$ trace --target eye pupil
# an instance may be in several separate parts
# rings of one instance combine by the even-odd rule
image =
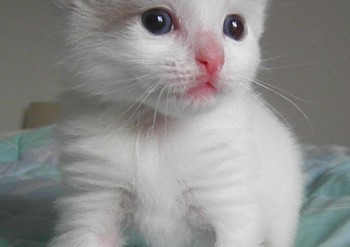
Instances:
[[[157,9],[153,9],[148,11],[143,14],[141,18],[143,25],[147,30],[153,34],[158,35],[166,34],[172,30],[173,26],[172,20],[170,16],[166,11]]]
[[[244,19],[238,15],[230,15],[226,17],[224,24],[223,32],[229,37],[237,41],[238,41],[242,40],[245,36],[246,32],[246,27]]]

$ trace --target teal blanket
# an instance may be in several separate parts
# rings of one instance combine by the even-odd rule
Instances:
[[[60,176],[56,167],[58,163],[56,147],[52,135],[52,130],[50,126],[0,139],[0,247],[43,247],[52,236],[54,223],[57,216],[52,206],[54,201],[61,193]],[[350,152],[347,148],[336,146],[319,147],[304,146],[305,156],[304,169],[306,176],[306,190],[296,242],[296,247],[350,247]]]

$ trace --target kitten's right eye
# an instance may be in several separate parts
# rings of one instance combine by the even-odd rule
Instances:
[[[237,41],[240,41],[245,37],[246,33],[246,25],[244,20],[243,17],[242,17],[238,15],[235,14],[227,16],[224,22],[223,32],[229,37]]]
[[[143,14],[141,18],[143,24],[146,29],[153,34],[158,35],[162,35],[170,32],[173,28],[173,23],[172,19],[170,15],[167,11],[160,9],[151,9]]]

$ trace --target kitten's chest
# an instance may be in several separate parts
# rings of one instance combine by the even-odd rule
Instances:
[[[189,164],[197,163],[193,155],[197,152],[195,147],[185,152],[186,149],[173,147],[176,137],[167,139],[167,143],[162,139],[148,137],[144,139],[141,136],[135,149],[137,160],[135,172],[135,179],[136,207],[134,213],[134,219],[138,228],[146,238],[151,240],[159,238],[159,231],[173,244],[179,241],[187,241],[191,238],[190,233],[193,226],[206,222],[200,213],[196,210],[196,206],[193,202],[193,196],[190,192],[188,181],[192,169]],[[186,244],[176,244],[176,246],[183,246]],[[184,236],[179,240],[178,235]],[[165,246],[169,246],[169,244],[161,243]]]
[[[144,132],[139,132],[135,139],[134,155],[135,165],[134,181],[135,191],[142,203],[151,207],[158,207],[170,211],[175,207],[180,208],[187,208],[192,206],[188,199],[188,192],[195,183],[203,178],[208,178],[208,174],[212,174],[214,180],[216,172],[212,172],[222,163],[231,163],[241,155],[238,150],[234,146],[232,140],[239,138],[231,131],[227,131],[224,125],[217,128],[217,124],[192,121],[191,123],[173,127],[168,129],[162,133]]]
[[[186,211],[181,199],[183,189],[176,174],[173,173],[168,160],[171,158],[162,145],[159,145],[157,138],[147,138],[139,137],[136,144],[135,150],[136,160],[134,180],[134,188],[136,196],[136,207],[133,214],[136,225],[143,234],[147,240],[159,239],[159,231],[168,238],[179,235],[177,233],[180,224],[183,225],[183,217]],[[176,239],[171,240],[176,242]],[[161,243],[154,243],[158,245]]]
[[[227,184],[236,184],[236,180],[241,181],[244,174],[235,168],[242,162],[242,153],[232,140],[236,141],[242,144],[243,140],[238,140],[239,136],[232,131],[228,131],[222,126],[215,128],[211,123],[205,124],[202,120],[200,124],[181,126],[163,136],[153,136],[139,135],[135,144],[135,155],[136,159],[135,174],[136,209],[134,215],[137,225],[145,236],[154,236],[151,234],[161,232],[170,239],[174,236],[182,236],[186,233],[190,233],[192,229],[205,229],[211,226],[201,202],[211,200],[210,193],[223,195],[227,194],[225,188]],[[236,172],[240,174],[237,178],[233,176],[234,181],[229,181]],[[190,239],[190,236],[184,237],[182,239]],[[173,238],[171,242],[179,241]],[[221,189],[216,193],[217,188]]]
[[[142,203],[150,208],[158,206],[157,207],[169,210],[176,201],[176,197],[181,191],[178,181],[178,179],[172,171],[170,162],[168,161],[172,159],[172,155],[167,152],[166,149],[161,143],[158,137],[150,136],[138,136],[135,142],[135,154],[134,152],[135,166],[134,183],[137,196]]]

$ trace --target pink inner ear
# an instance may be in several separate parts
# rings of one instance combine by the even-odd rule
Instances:
[[[209,32],[205,31],[206,32],[201,32],[197,33],[195,40],[195,58],[198,63],[202,67],[203,67],[207,74],[211,76],[217,75],[221,70],[225,62],[224,51],[222,44],[218,41],[214,33]]]

